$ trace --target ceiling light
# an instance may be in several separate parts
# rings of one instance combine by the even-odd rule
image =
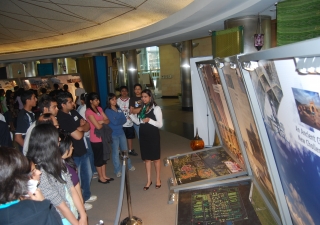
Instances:
[[[320,73],[320,57],[311,57],[307,58],[308,57],[304,58],[294,58],[296,65],[296,69],[299,73],[304,74],[308,74],[308,73],[312,74],[316,73]]]
[[[219,58],[215,59],[215,61],[216,67],[220,68],[220,69],[224,67],[224,63],[219,61]]]
[[[243,62],[242,65],[243,69],[247,70],[248,71],[254,71],[257,67],[258,69],[258,62],[254,61],[249,61],[251,62]]]
[[[236,69],[237,67],[236,63],[230,62],[230,68],[232,69]]]

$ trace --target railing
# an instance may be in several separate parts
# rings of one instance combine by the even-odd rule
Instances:
[[[131,224],[138,225],[142,225],[142,221],[141,219],[137,217],[132,215],[133,213],[132,214],[131,196],[130,185],[127,162],[128,162],[128,154],[127,150],[122,152],[123,159],[122,174],[119,197],[118,206],[115,219],[114,221],[114,225],[119,225],[121,212],[123,202],[124,190],[124,186],[126,190],[126,191],[128,211],[129,215],[125,219],[121,221],[120,225],[126,225]]]

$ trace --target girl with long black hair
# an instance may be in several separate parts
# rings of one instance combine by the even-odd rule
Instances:
[[[94,92],[88,94],[86,101],[86,106],[87,108],[85,114],[86,118],[90,125],[90,141],[91,145],[94,155],[94,164],[96,167],[99,176],[98,183],[106,184],[115,179],[106,176],[106,161],[104,158],[102,138],[98,137],[95,132],[95,129],[101,130],[103,128],[103,124],[108,124],[109,120],[100,106],[100,102],[99,95]]]
[[[30,159],[40,168],[41,174],[39,187],[42,191],[46,199],[49,199],[56,208],[62,220],[63,224],[87,224],[87,214],[77,192],[72,183],[69,173],[63,170],[63,164],[58,144],[59,140],[59,133],[55,126],[51,124],[38,124],[33,130],[30,137],[29,146],[27,156]],[[79,215],[80,217],[78,222]]]
[[[60,138],[59,147],[60,153],[62,158],[64,167],[63,166],[63,171],[67,173],[68,171],[71,175],[71,179],[74,186],[79,196],[82,203],[83,203],[82,191],[81,191],[78,174],[77,171],[77,167],[71,156],[72,156],[73,150],[73,145],[71,136],[65,131],[61,130],[59,130],[59,140]],[[92,208],[92,205],[85,203],[85,207],[88,211],[88,208]]]

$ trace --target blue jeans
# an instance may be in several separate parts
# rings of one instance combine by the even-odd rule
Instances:
[[[124,133],[118,136],[113,136],[112,134],[112,141],[113,143],[111,144],[112,148],[112,159],[114,167],[114,173],[116,174],[121,171],[122,164],[120,164],[119,156],[119,152],[118,149],[120,148],[121,151],[128,150],[127,144],[127,140],[125,135]],[[132,159],[128,158],[128,167],[129,169],[132,167],[131,160]]]
[[[79,179],[80,181],[80,186],[82,190],[83,200],[86,201],[91,197],[90,185],[92,177],[92,172],[89,158],[88,153],[87,153],[80,157],[73,157],[75,163],[77,167]]]
[[[89,159],[91,166],[92,173],[93,173],[97,172],[96,167],[94,165],[94,157],[92,147],[90,141],[90,137],[85,137],[87,142],[88,147],[87,149],[87,153],[89,157]]]
[[[140,126],[135,124],[134,122],[133,125],[133,126],[137,135],[137,136],[139,140],[139,130]]]

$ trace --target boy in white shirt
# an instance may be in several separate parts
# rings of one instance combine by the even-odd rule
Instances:
[[[121,86],[120,89],[120,96],[117,100],[117,103],[118,105],[125,115],[127,119],[127,122],[123,125],[123,129],[127,139],[128,147],[129,151],[129,155],[136,156],[138,155],[134,150],[132,147],[132,139],[136,138],[135,137],[135,133],[133,125],[133,123],[130,118],[129,115],[129,101],[130,99],[128,95],[128,90],[127,86]]]

